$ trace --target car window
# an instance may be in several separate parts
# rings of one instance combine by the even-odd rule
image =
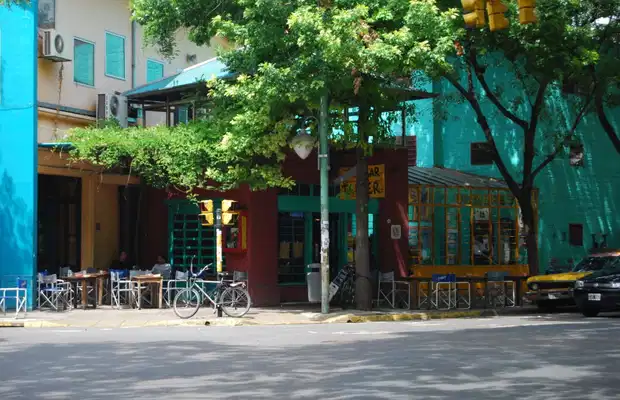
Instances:
[[[603,257],[589,257],[585,258],[579,263],[574,267],[573,272],[582,272],[606,270],[620,268],[620,257],[616,256],[605,256]]]

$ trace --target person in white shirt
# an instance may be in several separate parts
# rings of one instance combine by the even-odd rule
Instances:
[[[161,257],[161,255],[157,257],[156,263],[153,267],[151,271],[154,274],[160,274],[162,275],[164,279],[169,279],[171,272],[171,266],[162,255]]]

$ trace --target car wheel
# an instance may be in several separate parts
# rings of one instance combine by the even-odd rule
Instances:
[[[556,308],[556,304],[552,302],[546,301],[538,301],[537,304],[538,309],[545,312],[553,312]]]
[[[582,314],[586,317],[597,317],[600,312],[600,310],[596,308],[587,308],[582,310]]]

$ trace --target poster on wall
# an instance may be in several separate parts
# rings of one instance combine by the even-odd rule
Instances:
[[[458,249],[458,229],[447,229],[447,255],[446,260],[447,264],[452,265],[457,263]]]
[[[39,0],[38,5],[38,24],[39,28],[44,29],[55,29],[55,0]]]
[[[485,221],[489,220],[490,212],[489,213],[489,208],[475,208],[474,211],[474,219],[477,221]]]

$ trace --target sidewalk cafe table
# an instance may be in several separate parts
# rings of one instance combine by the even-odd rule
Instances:
[[[102,305],[103,297],[103,291],[104,283],[109,274],[106,270],[101,272],[85,274],[81,273],[77,273],[71,276],[63,277],[62,279],[75,285],[77,293],[77,286],[81,284],[81,305],[84,310],[88,307],[88,290],[89,284],[93,287],[97,294],[95,301],[93,303],[94,309],[98,305]],[[77,296],[74,296],[74,307],[77,307]]]
[[[131,280],[137,282],[138,294],[138,299],[137,306],[140,310],[142,303],[142,288],[143,284],[151,286],[150,290],[152,294],[156,294],[158,308],[162,308],[163,290],[163,278],[161,274],[150,274],[146,275],[139,275],[131,277]],[[157,286],[157,290],[153,290],[153,286]]]

